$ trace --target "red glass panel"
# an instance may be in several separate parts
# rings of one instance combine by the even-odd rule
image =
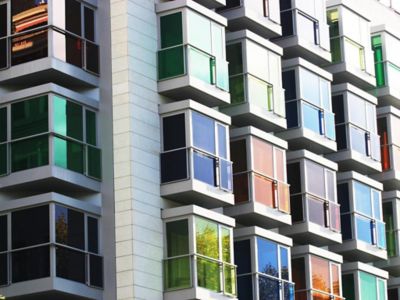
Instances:
[[[275,157],[276,174],[276,178],[277,180],[285,182],[285,172],[286,162],[284,152],[285,151],[277,148],[274,149]]]
[[[274,182],[266,178],[256,175],[254,175],[254,191],[255,201],[262,203],[270,207],[274,207],[274,203],[275,187]]]
[[[242,173],[244,174],[238,174],[233,176],[233,182],[234,192],[235,204],[249,201],[249,191],[248,178],[248,174],[246,173]]]
[[[312,279],[312,288],[318,290],[330,293],[330,278],[329,261],[316,256],[311,256]],[[326,299],[324,298],[315,298],[318,299]]]
[[[387,132],[383,132],[383,133],[381,136],[381,157],[382,167],[383,171],[390,169],[390,156],[388,142],[388,136]]]
[[[253,147],[253,152],[254,170],[264,175],[268,176],[272,178],[274,177],[273,170],[273,146],[257,138],[252,137],[252,141]]]
[[[288,213],[290,213],[290,200],[289,185],[279,182],[278,185],[278,194],[279,210]]]

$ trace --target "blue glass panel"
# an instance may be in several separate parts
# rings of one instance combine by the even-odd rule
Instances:
[[[349,214],[344,214],[346,215],[341,215],[341,231],[343,240],[353,239],[352,238],[352,232],[351,215]]]
[[[366,139],[366,135],[365,131],[361,130],[361,129],[350,126],[350,133],[351,149],[367,156]]]
[[[265,300],[275,300],[280,299],[280,292],[279,281],[259,275],[259,291],[260,299]]]
[[[357,216],[355,218],[357,234],[357,239],[371,244],[373,243],[372,236],[371,220],[361,217]]]
[[[291,102],[287,102],[286,105],[286,111],[287,127],[290,128],[297,127],[299,126],[298,115],[298,108],[297,101],[293,101]]]
[[[235,262],[237,266],[237,273],[238,275],[248,273],[252,272],[251,271],[251,263],[250,244],[250,240],[241,240],[243,241],[238,241],[234,242],[234,248]]]
[[[381,249],[386,249],[386,244],[385,227],[385,223],[379,222],[381,221],[376,221],[377,239],[377,243],[378,247],[383,248]]]
[[[284,300],[294,300],[294,284],[292,283],[284,282],[284,289],[283,287],[284,295]]]
[[[227,159],[227,128],[224,126],[220,124],[217,125],[218,131],[218,153],[219,157],[226,159]]]
[[[335,119],[334,114],[330,113],[331,112],[324,111],[325,123],[325,131],[326,137],[327,137],[332,140],[335,140],[336,136],[335,135]]]
[[[319,134],[321,133],[320,126],[320,114],[319,110],[305,103],[302,103],[302,107],[303,115],[302,119],[303,121],[303,126]]]
[[[300,75],[299,73],[300,81],[300,90],[302,99],[306,100],[311,103],[319,107],[321,107],[320,102],[321,101],[320,96],[320,92],[319,85],[320,87],[319,79],[318,75],[305,69],[301,68],[300,69]],[[309,21],[310,26],[313,28],[313,22]],[[313,35],[313,31],[311,28],[310,31],[311,35]],[[300,19],[303,20],[303,18]]]
[[[246,276],[241,276],[237,278],[238,286],[238,298],[241,299],[253,299],[253,290],[251,274]]]
[[[213,186],[217,185],[216,184],[216,177],[215,175],[216,163],[214,158],[206,156],[200,153],[194,151],[193,156],[194,178],[201,181]]]
[[[283,247],[280,247],[280,251],[281,267],[281,279],[289,280],[289,262],[288,253],[288,249]]]
[[[199,113],[192,111],[193,135],[193,145],[198,148],[209,152],[215,154],[216,150],[215,141],[215,130],[214,121],[210,118]]]
[[[221,159],[220,162],[220,181],[221,188],[226,189],[224,190],[232,191],[233,187],[232,182],[233,181],[232,174],[232,163],[228,161]]]
[[[374,218],[378,220],[382,220],[382,210],[380,198],[380,192],[376,190],[372,190],[372,196],[374,212]]]
[[[268,240],[260,238],[257,238],[258,254],[258,271],[275,277],[279,277],[278,264],[278,249],[277,244]]]
[[[364,214],[368,216],[372,217],[371,195],[371,190],[368,186],[356,181],[354,181],[353,188],[354,186],[355,202],[355,210]]]

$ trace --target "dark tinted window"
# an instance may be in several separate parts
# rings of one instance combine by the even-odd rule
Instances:
[[[49,242],[49,209],[48,205],[27,209],[13,212],[12,212],[11,216],[12,240],[12,249],[16,249],[29,246],[46,243]]]
[[[81,249],[85,249],[85,244],[84,237],[85,239],[84,228],[84,214],[80,212],[72,210],[62,206],[57,205],[55,214],[56,234],[56,242],[64,244]]]
[[[237,43],[235,44],[227,45],[226,50],[227,61],[229,62],[229,75],[233,75],[243,73],[243,69],[242,50],[242,45],[241,43]]]
[[[167,257],[171,257],[188,254],[189,252],[189,238],[188,219],[183,219],[185,220],[180,220],[172,222],[168,222],[166,225],[167,239]]]
[[[301,192],[301,183],[300,168],[300,164],[301,163],[297,162],[296,163],[292,163],[287,165],[287,178],[288,182],[290,185],[290,193],[292,194]]]
[[[240,140],[231,142],[231,159],[233,163],[233,172],[236,173],[244,171],[247,171],[247,167],[246,146],[246,141],[247,140],[244,139]]]
[[[291,10],[287,11],[281,12],[281,20],[282,32],[282,36],[291,36],[294,34],[293,27],[293,18],[292,11]]]
[[[335,123],[337,124],[344,123],[345,121],[344,112],[344,108],[343,95],[340,95],[332,97],[332,106],[333,112],[335,115]]]
[[[248,276],[242,276],[237,278],[238,286],[238,298],[241,299],[253,299],[253,295],[252,276],[250,275],[246,275]]]
[[[47,135],[41,136],[20,141],[11,143],[11,168],[12,172],[34,168],[45,165],[48,165],[49,159],[48,153],[49,147],[49,138]]]
[[[11,255],[12,259],[12,281],[13,283],[24,281],[42,278],[50,276],[50,251],[48,246],[44,246],[40,247],[31,249],[13,252]],[[36,227],[31,224],[27,225],[27,227],[31,227],[36,228]],[[39,216],[36,220],[40,220]]]
[[[241,5],[241,1],[239,0],[226,0],[226,6],[224,7],[219,8],[215,11],[224,11],[224,10],[233,8],[238,7]]]
[[[8,260],[7,258],[8,254],[6,253],[2,254],[0,254],[0,286],[8,284]]]
[[[345,297],[347,299],[355,299],[355,293],[354,278],[353,274],[342,275],[343,291],[343,297]],[[389,297],[390,300],[394,300],[398,298],[393,298]]]
[[[291,196],[290,199],[290,204],[291,208],[292,220],[294,222],[300,222],[304,220],[303,210],[302,199],[302,195],[300,194],[301,195]]]
[[[76,34],[80,36],[81,34],[81,3],[75,0],[66,0],[65,2],[66,26],[66,30]]]
[[[337,125],[336,128],[336,134],[337,150],[347,149],[347,142],[346,129],[345,124],[341,124],[343,125]]]
[[[342,206],[340,207],[341,213],[348,212],[350,211],[349,194],[349,190],[348,183],[337,184],[337,193],[338,203]]]
[[[95,145],[97,144],[96,125],[96,116],[95,112],[87,110],[86,111],[86,141],[88,144]]]
[[[388,299],[392,300],[390,299],[396,300],[400,299],[399,296],[398,290],[397,288],[395,289],[389,289],[388,292]]]
[[[4,108],[0,108],[0,142],[5,142],[7,139],[7,110],[4,106]]]
[[[94,11],[91,9],[87,7],[84,7],[84,20],[85,34],[85,38],[91,41],[94,41],[95,39],[95,24]]]
[[[7,4],[4,4],[0,5],[0,37],[3,37],[7,35]]]
[[[290,9],[292,7],[291,4],[292,0],[280,0],[280,9],[283,10]]]
[[[68,249],[63,247],[58,247],[56,250],[56,276],[59,277],[79,282],[84,283],[86,282],[85,269],[86,266],[85,261],[85,254],[81,252],[73,250]]]
[[[352,230],[351,219],[351,215],[349,214],[344,214],[346,215],[341,215],[341,231],[343,240],[353,239],[352,238]]]
[[[182,148],[186,146],[185,131],[185,114],[179,114],[163,118],[163,145],[164,151],[172,150],[173,149]]]
[[[90,285],[98,287],[103,287],[103,258],[99,256],[94,255],[90,255],[90,268],[89,272],[90,278]]]
[[[40,26],[46,25],[48,20],[48,11],[47,0],[42,1],[34,0],[22,0],[18,1],[11,1],[12,29],[12,33],[19,33],[24,31],[33,29]]]
[[[91,217],[87,217],[88,237],[88,250],[89,252],[98,253],[98,220],[95,218]]]
[[[286,111],[287,127],[290,128],[297,127],[299,126],[298,113],[298,108],[297,101],[292,101],[294,102],[287,102],[286,105]]]
[[[176,13],[160,17],[160,28],[161,44],[161,48],[164,48],[182,44],[183,43],[182,18],[182,12]]]
[[[285,90],[285,99],[286,101],[294,99],[296,99],[296,89],[295,74],[295,70],[290,70],[282,73],[282,79],[283,87]]]
[[[306,285],[305,266],[305,262],[304,258],[298,258],[292,260],[292,274],[293,280],[295,284],[295,289],[297,290],[301,290],[306,289]]]
[[[7,215],[2,215],[4,216],[0,216],[0,252],[7,251],[7,241],[8,237],[7,226]]]
[[[234,242],[234,246],[235,262],[236,263],[238,268],[237,271],[238,274],[251,273],[251,263],[250,244],[250,240],[244,240],[242,241],[238,241]]]
[[[161,182],[164,183],[173,181],[186,179],[188,177],[187,168],[187,151],[188,150],[185,149],[164,153],[161,154]]]
[[[280,285],[279,281],[271,278],[260,276],[259,279],[259,287],[260,299],[279,299],[280,297]]]

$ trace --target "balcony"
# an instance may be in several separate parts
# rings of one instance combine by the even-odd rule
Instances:
[[[292,226],[280,227],[279,232],[284,235],[289,236],[298,244],[302,244],[306,241],[318,246],[323,246],[335,243],[341,243],[342,239],[340,232],[340,207],[337,203],[336,186],[336,177],[337,165],[329,160],[305,150],[300,150],[287,153],[287,159],[288,181],[290,185],[290,203],[292,214]]]
[[[347,261],[359,261],[368,262],[387,259],[385,228],[385,224],[383,221],[381,195],[382,185],[378,182],[358,173],[352,171],[338,174],[338,184],[337,189],[339,202],[341,206],[341,219],[343,243],[340,245],[332,245],[329,249],[334,252],[342,254]]]
[[[99,250],[99,243],[98,228],[100,209],[92,205],[54,193],[48,193],[26,198],[9,201],[2,203],[3,210],[0,214],[0,229],[2,236],[0,243],[0,259],[2,267],[0,271],[0,293],[11,299],[28,299],[27,295],[44,299],[90,299],[102,299],[103,277],[103,258]],[[12,242],[6,243],[7,239]],[[88,227],[83,226],[87,223]]]
[[[239,299],[263,299],[286,300],[294,300],[294,284],[292,281],[292,274],[290,264],[290,247],[293,245],[291,239],[270,231],[257,227],[242,227],[234,230],[234,234],[235,240],[234,244],[235,260],[238,265],[238,295]],[[258,262],[252,264],[252,261]]]
[[[213,109],[206,107],[191,100],[186,100],[160,106],[159,111],[161,118],[163,139],[161,154],[161,195],[172,200],[188,204],[197,204],[210,208],[220,207],[234,203],[232,191],[232,163],[230,159],[228,126],[230,122],[230,118]]]
[[[326,299],[345,300],[342,296],[341,265],[343,261],[341,256],[332,252],[310,245],[292,247],[292,264],[293,280],[295,284],[295,299],[307,300],[320,299]]]
[[[375,173],[381,171],[381,155],[379,137],[377,133],[376,112],[376,107],[377,101],[374,97],[350,84],[341,84],[332,86],[332,94],[333,110],[335,114],[336,132],[336,139],[338,152],[328,154],[325,156],[339,164],[339,170],[344,171],[354,170],[367,174]]]
[[[71,188],[82,191],[99,191],[101,178],[101,150],[98,146],[97,135],[97,123],[96,102],[68,90],[52,84],[47,84],[5,95],[0,104],[0,122],[5,125],[0,132],[0,188],[2,192],[13,191],[21,189],[44,192],[53,190],[56,186],[60,191],[67,191]],[[80,99],[81,105],[68,99]],[[2,105],[11,101],[15,101],[10,104]]]
[[[190,0],[181,0],[156,4],[156,10],[159,17],[159,27],[160,41],[158,55],[158,93],[176,100],[192,99],[208,106],[215,106],[230,103],[228,67],[225,50],[225,33],[226,19],[206,8]]]
[[[236,267],[233,263],[232,234],[232,229],[235,225],[235,220],[218,213],[197,206],[192,205],[163,210],[162,215],[166,240],[164,267],[164,299],[169,300],[181,299],[185,300],[200,299],[236,299]]]
[[[362,89],[367,90],[375,87],[375,76],[373,56],[373,52],[371,48],[369,20],[355,12],[358,11],[342,5],[336,6],[331,6],[328,2],[328,22],[330,30],[330,39],[332,58],[332,64],[325,67],[325,69],[333,74],[333,80],[335,84],[347,82],[357,86]],[[353,25],[358,23],[358,26]]]
[[[355,262],[351,263],[346,263],[342,265],[343,296],[347,299],[380,299],[387,300],[387,292],[386,288],[388,276],[388,273],[372,266],[359,262]],[[390,300],[397,298],[389,298]]]
[[[319,154],[336,151],[334,116],[332,112],[330,82],[332,78],[330,74],[300,58],[288,60],[283,62],[283,85],[285,92],[287,126],[288,130],[275,134],[289,143],[289,148],[295,150],[302,149],[306,149]]]
[[[235,218],[239,223],[250,226],[253,225],[261,226],[265,228],[274,228],[286,224],[291,224],[289,193],[289,186],[286,179],[286,165],[285,150],[287,147],[287,143],[271,135],[261,131],[253,127],[245,127],[241,128],[232,129],[230,133],[231,139],[231,153],[233,164],[233,181],[235,202],[234,206],[224,208],[224,214]]]
[[[227,1],[229,2],[227,6],[217,10],[221,15],[228,19],[228,29],[232,32],[247,29],[267,39],[279,36],[282,34],[282,29],[280,25],[280,15],[279,0],[237,0],[235,1]]]
[[[325,2],[320,0],[304,3],[299,1],[292,0],[288,1],[281,1],[281,14],[282,36],[273,41],[284,49],[284,55],[285,59],[297,57],[301,57],[315,64],[320,65],[331,61],[331,56],[329,46],[329,28],[326,22],[326,15]]]
[[[400,218],[399,214],[400,210],[400,193],[397,191],[392,191],[388,192],[382,192],[383,204],[383,218],[386,224],[386,237],[388,260],[375,262],[375,266],[385,270],[389,272],[392,276],[399,277],[400,275]]]
[[[284,99],[284,91],[282,87],[281,70],[281,61],[282,49],[268,41],[260,37],[249,31],[245,30],[227,34],[227,55],[229,63],[229,83],[231,95],[231,105],[220,106],[220,111],[231,116],[234,123],[238,126],[254,126],[268,132],[279,130],[286,129],[286,125]],[[261,63],[258,57],[265,57]]]

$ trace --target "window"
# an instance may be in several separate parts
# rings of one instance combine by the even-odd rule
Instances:
[[[372,45],[374,53],[375,67],[375,71],[376,81],[377,87],[380,87],[385,86],[385,79],[384,66],[383,57],[382,40],[380,35],[378,35],[372,37]]]
[[[232,245],[232,229],[202,217],[194,216],[189,218],[172,221],[167,221],[165,224],[167,248],[167,257],[164,262],[164,288],[167,292],[172,290],[189,288],[199,286],[218,293],[222,293],[232,295],[236,295],[236,274],[232,264],[233,260]],[[190,237],[194,238],[195,244],[195,249],[191,250],[190,245]],[[196,272],[197,282],[193,282],[193,277],[191,272]],[[192,232],[192,225],[194,222],[194,231]],[[195,270],[191,269],[191,264]],[[193,260],[196,264],[192,264]]]
[[[2,3],[4,4],[0,4],[0,69],[6,68],[8,63],[7,60],[7,39],[3,38],[7,36],[7,3]]]
[[[393,208],[393,202],[385,202],[387,203],[383,203],[383,214],[384,220],[386,227],[386,233],[387,251],[388,257],[395,257],[397,254],[397,232],[395,226],[395,222],[394,215],[395,217],[395,212]]]
[[[4,107],[0,107],[0,121],[3,126],[0,132],[0,175],[7,175],[9,171],[15,172],[47,165],[50,163],[60,167],[74,171],[99,180],[101,179],[101,152],[97,145],[97,117],[95,112],[85,108],[81,105],[56,95],[46,95],[22,101],[16,102]],[[53,162],[50,162],[49,148],[51,144],[54,152]],[[12,117],[7,121],[7,112],[10,108]],[[7,127],[11,128],[11,137],[7,138]],[[8,151],[12,152],[10,162],[8,162]],[[52,104],[52,111],[49,113],[49,100]],[[49,134],[49,128],[54,128],[53,132]],[[51,113],[53,118],[48,119]],[[52,119],[52,125],[48,121]]]
[[[179,12],[160,16],[160,45],[161,49],[158,53],[158,76],[159,80],[163,80],[186,75],[192,76],[204,82],[226,91],[229,91],[228,69],[228,65],[225,59],[225,52],[224,27],[221,25],[194,11],[189,9]],[[185,30],[187,31],[187,40],[183,40],[183,23],[187,26]]]
[[[360,291],[360,298],[362,299],[381,300],[386,300],[386,283],[384,280],[377,277],[371,274],[361,271],[359,271]]]
[[[235,262],[238,268],[237,271],[238,275],[237,279],[238,287],[238,299],[253,299],[253,286],[251,272],[252,272],[251,265],[251,256],[250,247],[251,240],[247,239],[248,240],[235,241],[234,246]]]

